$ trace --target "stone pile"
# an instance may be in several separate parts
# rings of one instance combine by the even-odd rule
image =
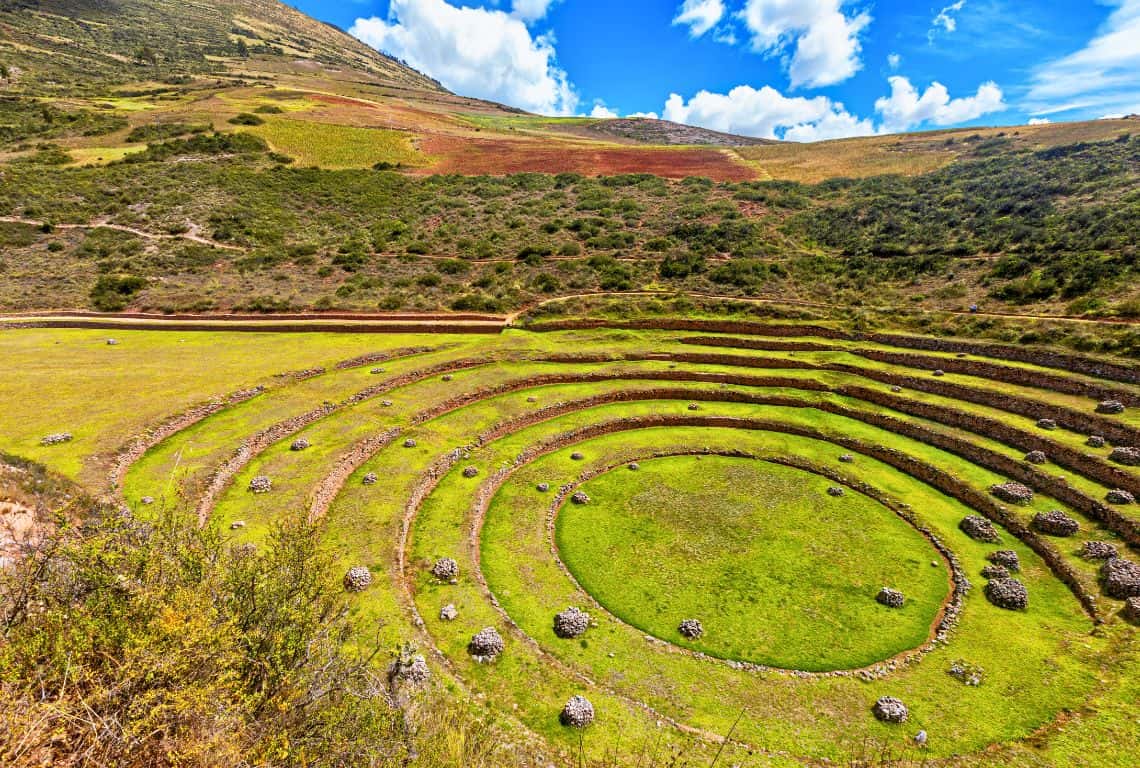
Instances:
[[[453,380],[453,376],[449,374],[445,374],[447,375],[442,376],[442,381],[445,382],[450,382]]]
[[[985,677],[985,672],[983,668],[975,664],[962,660],[957,660],[952,663],[947,673],[964,684],[971,687],[976,687],[981,685]]]
[[[888,587],[883,586],[876,597],[876,601],[885,606],[892,608],[902,608],[905,602],[905,598],[902,592]]]
[[[594,707],[589,700],[579,695],[574,695],[565,705],[560,715],[560,721],[564,726],[579,728],[583,728],[589,725],[594,721],[595,715]]]
[[[681,621],[678,630],[683,637],[693,640],[700,638],[703,634],[703,627],[700,621],[696,619],[686,619]]]
[[[1083,546],[1082,553],[1082,557],[1089,560],[1108,560],[1117,557],[1118,553],[1117,549],[1113,544],[1103,541],[1086,541]]]
[[[541,493],[545,493],[548,492],[550,488],[549,484],[545,482],[537,483],[536,490]]]
[[[1140,565],[1122,558],[1118,557],[1107,560],[1101,569],[1100,576],[1104,585],[1104,591],[1108,596],[1118,599],[1124,599],[1132,597],[1140,597]]]
[[[1088,438],[1086,445],[1093,448],[1102,448],[1105,446],[1106,442],[1104,437],[1099,435],[1093,435]]]
[[[155,501],[154,497],[149,496],[145,496],[140,499],[141,503],[146,506],[153,505]]]
[[[1005,567],[1000,565],[993,564],[985,566],[980,573],[986,580],[995,579],[1002,579],[1010,577],[1010,571]]]
[[[458,578],[459,572],[459,568],[457,562],[452,558],[445,557],[438,560],[434,563],[431,569],[431,574],[441,581],[450,582]]]
[[[408,438],[403,442],[403,447],[408,448],[413,448],[417,446],[417,442],[412,438]]]
[[[1046,418],[1038,420],[1037,425],[1040,429],[1051,431],[1056,430],[1058,426],[1055,420]]]
[[[1128,446],[1114,448],[1109,457],[1110,461],[1127,466],[1140,466],[1140,447]]]
[[[984,591],[986,597],[993,604],[1001,608],[1011,610],[1025,610],[1028,605],[1028,593],[1023,583],[1016,579],[1010,578],[994,579],[987,582]]]
[[[839,457],[839,461],[842,463],[853,463],[854,459],[853,455],[849,454],[844,454]]]
[[[1003,566],[1011,572],[1020,572],[1020,561],[1017,552],[1012,550],[998,550],[988,555],[987,559],[992,563]]]
[[[1060,510],[1052,510],[1047,512],[1039,513],[1033,518],[1032,524],[1034,528],[1040,532],[1050,535],[1064,537],[1075,535],[1080,529],[1079,523]]]
[[[901,387],[896,385],[891,387],[891,392],[896,394],[902,392],[902,388]]]
[[[1108,492],[1105,498],[1108,503],[1112,504],[1123,505],[1135,503],[1135,497],[1128,491],[1121,489],[1115,489]]]
[[[636,462],[633,462],[628,465],[629,470],[633,471],[637,471],[640,469],[640,465]]]
[[[584,492],[580,491],[573,494],[572,498],[572,502],[579,505],[584,505],[589,503],[590,499],[588,495]]]
[[[1117,400],[1107,400],[1099,402],[1096,408],[1096,413],[1100,414],[1115,415],[1121,414],[1125,411],[1125,407],[1123,403]]]
[[[406,683],[416,686],[421,686],[427,683],[431,675],[430,670],[424,656],[418,654],[408,659],[400,658],[395,661],[389,671],[390,680],[397,682]]]
[[[1042,451],[1031,451],[1025,455],[1024,460],[1029,463],[1039,465],[1047,463],[1048,459],[1047,455]]]
[[[937,377],[941,377],[945,376],[945,372],[941,369],[937,369],[933,371],[933,376]]]
[[[1124,619],[1135,624],[1140,624],[1140,597],[1131,597],[1126,600],[1125,606],[1121,613]]]
[[[836,486],[832,486],[827,489],[828,495],[835,497],[841,497],[845,495],[845,491],[842,487]]]
[[[580,461],[584,460],[585,456],[580,451],[572,453],[570,458],[575,461]]]
[[[305,450],[311,446],[310,442],[304,438],[293,441],[290,447],[291,451],[297,452]]]
[[[469,466],[464,469],[462,474],[466,478],[472,478],[476,477],[479,473],[479,469],[473,466]]]
[[[989,491],[996,497],[1008,503],[1019,504],[1027,504],[1031,502],[1034,495],[1032,490],[1023,484],[1011,481],[991,486]]]
[[[376,484],[378,480],[378,475],[374,472],[368,472],[362,479],[362,484],[366,486],[370,486]]]
[[[73,435],[68,432],[49,434],[42,438],[40,442],[41,446],[51,446],[69,442],[73,439]]]
[[[589,627],[590,621],[590,615],[576,607],[571,606],[566,610],[555,615],[553,625],[556,636],[563,639],[574,639],[583,635]]]
[[[454,621],[458,616],[458,611],[454,603],[443,606],[440,612],[440,619],[444,621]]]
[[[988,542],[996,542],[1001,539],[994,525],[986,518],[975,515],[969,515],[961,520],[959,524],[959,529],[969,537],[979,541]]]
[[[272,487],[272,481],[267,476],[258,476],[251,479],[249,486],[249,490],[256,494],[268,493]]]
[[[700,405],[697,403],[690,403],[688,406],[688,410],[691,411],[696,411],[700,409]]]
[[[468,650],[471,656],[479,663],[493,661],[504,652],[505,646],[503,639],[494,627],[486,627],[474,635],[469,642]]]
[[[907,720],[909,713],[905,704],[897,698],[889,696],[883,696],[876,701],[872,709],[874,715],[878,720],[889,723],[902,723]]]
[[[373,578],[371,572],[367,567],[361,566],[354,566],[347,571],[344,577],[343,581],[345,589],[351,592],[360,592],[366,589],[372,582]]]

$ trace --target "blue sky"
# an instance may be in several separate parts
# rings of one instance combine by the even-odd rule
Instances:
[[[1140,0],[937,0],[933,4],[876,0],[292,0],[295,6],[411,63],[457,93],[495,100],[544,114],[651,115],[749,135],[808,140],[975,124],[1021,125],[1032,120],[1076,120],[1140,111]]]

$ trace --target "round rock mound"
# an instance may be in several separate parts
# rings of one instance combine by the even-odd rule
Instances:
[[[576,607],[571,606],[566,610],[554,615],[553,628],[557,637],[564,639],[574,639],[583,635],[589,627],[590,615]]]
[[[1094,435],[1087,438],[1086,444],[1088,447],[1097,448],[1102,448],[1106,445],[1106,441],[1104,437],[1099,435]]]
[[[986,518],[975,515],[969,515],[960,521],[959,526],[960,530],[971,538],[980,541],[993,543],[999,541],[1000,537],[994,525]]]
[[[1108,596],[1118,599],[1126,599],[1132,597],[1140,597],[1140,565],[1122,558],[1117,557],[1109,560],[1101,567],[1100,576],[1103,582],[1105,592]]]
[[[493,627],[486,627],[478,632],[471,638],[468,648],[469,652],[476,661],[481,663],[494,660],[503,653],[505,646],[503,639],[497,630]]]
[[[413,448],[417,446],[417,441],[411,438],[409,438],[404,441],[403,446],[406,448]]]
[[[1124,619],[1135,624],[1140,624],[1140,597],[1131,597],[1126,600],[1125,606],[1121,613]]]
[[[366,486],[370,486],[376,484],[378,480],[378,475],[374,472],[368,472],[362,479],[362,484]]]
[[[345,589],[351,592],[361,592],[371,585],[373,578],[371,572],[367,567],[361,566],[354,566],[347,571],[344,577],[343,581]]]
[[[1125,406],[1121,401],[1115,400],[1107,400],[1099,402],[1096,408],[1096,413],[1100,414],[1115,415],[1119,415],[1125,411]]]
[[[1132,493],[1122,489],[1113,489],[1107,493],[1105,498],[1107,502],[1111,504],[1124,505],[1135,503],[1135,498]]]
[[[1047,455],[1042,451],[1031,451],[1025,455],[1024,460],[1029,463],[1039,465],[1047,463],[1048,459]]]
[[[454,621],[458,616],[458,611],[454,603],[443,606],[440,612],[440,619],[444,621]]]
[[[1049,431],[1056,430],[1058,427],[1057,422],[1052,419],[1045,418],[1038,420],[1037,425],[1041,429]]]
[[[1010,571],[1004,566],[993,564],[985,566],[980,573],[986,580],[1010,578]]]
[[[986,597],[994,605],[1007,610],[1025,610],[1028,605],[1028,593],[1023,583],[1016,579],[1010,578],[994,579],[987,582],[984,591]]]
[[[462,474],[466,478],[473,478],[479,475],[479,469],[473,466],[469,466],[464,469]]]
[[[696,619],[686,619],[680,622],[678,629],[681,635],[686,638],[692,640],[700,638],[703,634],[703,627],[700,621]]]
[[[1115,447],[1109,456],[1109,460],[1122,465],[1129,466],[1140,466],[1140,447],[1126,446],[1124,447]]]
[[[446,557],[438,560],[434,563],[431,569],[431,574],[441,581],[450,581],[457,578],[459,574],[459,568],[457,562],[452,558]]]
[[[1011,572],[1018,572],[1020,569],[1020,561],[1017,552],[1012,550],[999,550],[989,554],[987,558],[990,562],[1004,567]]]
[[[550,487],[548,483],[542,482],[536,485],[536,490],[541,493],[545,493],[549,491]]]
[[[560,722],[567,727],[583,728],[591,724],[595,717],[595,711],[592,703],[583,696],[575,695],[569,699],[560,714]]]
[[[580,491],[573,494],[572,499],[573,504],[583,505],[588,504],[590,500],[589,496],[584,492]]]
[[[312,446],[309,441],[302,438],[293,441],[290,447],[290,450],[296,452],[302,451],[307,449]]]
[[[249,484],[249,490],[256,494],[266,493],[270,491],[272,487],[272,483],[269,477],[263,476],[257,476],[252,479]]]
[[[843,463],[854,463],[854,458],[852,454],[844,454],[839,457],[839,461]]]
[[[1118,553],[1116,546],[1108,542],[1102,541],[1086,541],[1083,546],[1082,553],[1082,557],[1089,560],[1108,560],[1117,557]]]
[[[1017,504],[1027,504],[1031,502],[1034,496],[1033,492],[1029,487],[1017,482],[1011,481],[991,486],[990,491],[994,496],[1008,503]]]
[[[879,721],[890,723],[902,723],[906,721],[909,715],[907,707],[900,699],[889,696],[883,696],[876,701],[872,709],[874,715]]]
[[[585,457],[583,453],[579,452],[573,452],[570,457],[573,461],[582,461]]]
[[[1033,518],[1032,524],[1035,529],[1042,533],[1055,536],[1064,537],[1075,535],[1080,529],[1079,523],[1060,510],[1052,510],[1047,512],[1039,513]]]
[[[888,587],[883,586],[876,597],[876,601],[885,606],[892,608],[902,608],[905,602],[905,598],[902,592]]]
[[[841,497],[845,495],[845,489],[839,486],[832,486],[827,489],[828,496],[837,497]]]

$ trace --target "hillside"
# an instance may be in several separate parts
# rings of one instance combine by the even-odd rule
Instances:
[[[0,4],[0,170],[6,182],[0,192],[0,310],[193,311],[471,311],[511,313],[564,295],[637,290],[957,311],[973,306],[1026,314],[1131,317],[1140,314],[1136,273],[1137,119],[878,136],[805,145],[750,139],[654,120],[539,116],[458,95],[327,25],[270,0],[177,4],[163,0]]]

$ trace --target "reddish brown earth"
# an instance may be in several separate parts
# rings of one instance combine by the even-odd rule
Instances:
[[[602,174],[648,173],[670,178],[697,176],[709,177],[717,181],[743,181],[757,178],[753,169],[726,152],[713,149],[654,149],[631,147],[606,147],[596,148],[574,145],[433,135],[424,138],[420,144],[421,150],[437,160],[425,173],[446,173],[502,175],[523,172]]]

